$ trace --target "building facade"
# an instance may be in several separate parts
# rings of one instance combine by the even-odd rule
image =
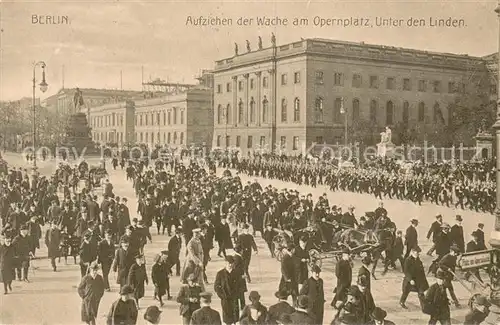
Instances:
[[[379,141],[378,135],[385,127],[422,128],[448,124],[451,117],[448,106],[466,92],[466,86],[471,83],[471,78],[482,78],[487,72],[482,58],[366,44],[320,39],[307,39],[280,46],[276,45],[217,61],[214,70],[214,147],[236,147],[245,152],[257,149],[280,150],[290,153],[297,153],[315,143],[344,143],[347,128],[347,140],[357,132],[371,133],[372,140]]]
[[[105,105],[91,108],[90,119],[90,125],[92,129],[92,137],[95,142],[102,144],[116,144],[120,146],[129,143],[145,144],[152,148],[158,145],[180,146],[199,145],[203,144],[210,145],[213,137],[213,131],[212,88],[192,88],[182,93],[165,95],[158,97]]]

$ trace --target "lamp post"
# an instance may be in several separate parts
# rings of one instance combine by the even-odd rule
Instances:
[[[342,96],[341,103],[340,111],[344,116],[344,146],[347,147],[348,143],[348,133],[347,116],[347,112],[344,106],[344,99]]]
[[[498,63],[497,98],[497,108],[496,121],[493,126],[494,131],[495,129],[496,143],[496,203],[495,220],[494,231],[491,235],[490,243],[493,247],[500,248],[500,96],[500,52],[497,56]],[[498,45],[500,50],[500,1],[495,11],[497,13],[499,24],[499,36]]]
[[[44,61],[39,61],[34,64],[33,69],[33,92],[32,105],[33,105],[32,109],[33,117],[33,153],[34,151],[33,160],[33,167],[36,168],[37,155],[36,152],[36,100],[35,96],[36,84],[36,67],[40,66],[42,69],[42,80],[39,86],[42,93],[45,93],[48,87],[45,78],[45,69],[46,65]]]

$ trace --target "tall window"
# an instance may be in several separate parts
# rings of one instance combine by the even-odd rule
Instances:
[[[222,85],[218,84],[217,87],[217,93],[222,93]]]
[[[241,99],[240,100],[238,104],[238,123],[243,123],[243,119],[244,113],[243,103]]]
[[[448,85],[448,93],[455,93],[457,89],[456,90],[456,86],[455,82],[449,82]]]
[[[434,107],[433,118],[435,123],[440,123],[445,121],[442,120],[444,120],[441,115],[441,112],[439,103],[435,103]]]
[[[410,91],[411,89],[411,83],[409,78],[404,78],[403,81],[403,90],[406,91]]]
[[[263,77],[262,80],[262,87],[264,88],[268,88],[268,77]]]
[[[225,140],[225,144],[226,148],[230,147],[230,136],[228,135],[226,135]]]
[[[236,147],[240,147],[241,145],[241,136],[236,136]]]
[[[173,124],[176,124],[177,122],[177,107],[174,107],[173,110]],[[175,137],[174,140],[175,142]]]
[[[231,83],[227,82],[229,83],[226,83],[226,92],[231,92]]]
[[[300,82],[300,72],[295,72],[294,75],[294,82],[295,84],[299,84]]]
[[[178,143],[177,142],[177,132],[174,132],[173,141],[174,144]]]
[[[254,79],[252,79],[254,78],[250,79],[250,89],[254,89]]]
[[[282,149],[286,149],[286,136],[281,136],[280,141],[280,148]]]
[[[334,85],[337,86],[342,86],[343,84],[343,74],[341,73],[334,73]]]
[[[239,91],[243,91],[243,81],[239,80],[241,81],[238,81],[238,89]]]
[[[424,122],[425,120],[425,106],[424,102],[420,102],[418,106],[418,121],[420,122]]]
[[[225,124],[229,124],[230,116],[231,112],[231,108],[230,104],[227,104],[225,114]]]
[[[441,91],[441,82],[436,80],[436,81],[433,82],[433,89],[434,93],[440,93]]]
[[[360,88],[362,84],[362,78],[360,74],[354,74],[353,76],[352,83],[352,87],[355,88]]]
[[[167,143],[170,144],[171,142],[171,134],[172,133],[168,132],[167,137]]]
[[[294,101],[294,122],[296,122],[300,121],[300,102],[299,98],[295,98]]]
[[[262,119],[263,123],[267,123],[268,115],[268,103],[267,98],[264,98],[263,102],[262,103]]]
[[[287,102],[285,98],[283,98],[281,102],[281,122],[287,122]]]
[[[157,125],[160,125],[160,118],[161,120],[160,115],[159,111],[156,115]]]
[[[145,116],[145,125],[149,125],[149,116],[147,113]]]
[[[252,136],[248,136],[247,141],[247,148],[252,148],[253,144],[253,138]]]
[[[184,132],[181,132],[180,135],[180,144],[184,144]]]
[[[316,84],[323,84],[324,82],[324,75],[322,71],[316,71],[315,76],[315,80]]]
[[[155,141],[155,134],[153,133],[151,133],[151,143],[155,143],[154,139]]]
[[[149,141],[149,133],[146,132],[145,135],[145,142],[148,143]]]
[[[294,136],[293,139],[293,146],[292,150],[298,150],[299,144],[299,138],[298,136]]]
[[[168,125],[171,125],[171,111],[168,111],[168,115],[167,116],[168,118],[167,119]]]
[[[260,139],[260,147],[263,148],[265,147],[266,143],[266,138],[265,136],[261,136]]]
[[[403,122],[406,126],[409,122],[409,104],[406,100],[403,104],[403,115],[402,113]]]
[[[253,97],[252,96],[250,103],[250,123],[255,123],[255,102]]]
[[[287,83],[287,74],[282,74],[281,77],[281,85],[286,85]]]
[[[221,146],[221,137],[219,134],[217,137],[216,146],[219,147]]]
[[[371,100],[370,105],[370,120],[372,123],[376,123],[377,119],[378,102],[375,100]]]
[[[184,124],[184,110],[181,110],[180,115],[180,123],[181,125]]]
[[[321,97],[317,97],[315,101],[315,122],[323,122],[324,115],[323,112],[323,100]]]
[[[334,103],[333,118],[333,123],[336,124],[342,123],[341,115],[343,114],[341,113],[342,107],[342,98],[336,98]]]
[[[164,110],[163,115],[163,125],[166,125],[167,121],[167,114]]]
[[[223,115],[222,109],[222,105],[219,104],[218,106],[217,113],[217,123],[220,124],[222,123],[222,113]]]
[[[391,125],[393,124],[394,116],[394,105],[392,101],[388,101],[386,105],[386,123],[387,125]]]
[[[426,80],[419,80],[418,87],[418,91],[421,92],[426,92],[427,84],[426,85]]]
[[[354,99],[352,103],[352,117],[353,121],[358,121],[360,116],[360,106],[359,101],[358,99]]]
[[[372,88],[377,89],[378,87],[378,77],[376,76],[370,76],[370,88]]]
[[[388,77],[386,81],[386,88],[389,89],[394,89],[395,87],[395,79],[392,77]]]

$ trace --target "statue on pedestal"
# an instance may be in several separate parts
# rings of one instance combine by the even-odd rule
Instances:
[[[246,44],[247,52],[251,52],[250,44],[249,40],[246,40]]]
[[[271,38],[271,42],[273,47],[276,47],[276,38],[274,34],[275,33],[272,33]]]
[[[258,49],[261,50],[262,50],[263,46],[262,44],[262,40],[261,36],[258,36]]]
[[[235,41],[234,45],[236,46],[234,48],[235,56],[238,56],[238,45]]]

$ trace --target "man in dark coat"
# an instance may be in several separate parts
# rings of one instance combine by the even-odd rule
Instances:
[[[336,265],[335,269],[335,273],[337,280],[337,285],[334,291],[335,296],[332,301],[331,306],[335,307],[345,300],[347,295],[347,291],[351,285],[352,281],[352,268],[349,253],[349,249],[345,248],[342,252],[342,257],[340,261]]]
[[[52,267],[54,272],[58,271],[57,270],[55,259],[59,257],[60,253],[59,249],[61,241],[61,234],[57,224],[53,222],[50,227],[47,231],[45,237],[45,243],[47,247],[48,251],[48,256],[51,262]]]
[[[421,306],[425,305],[423,304],[424,293],[429,287],[426,277],[424,268],[422,263],[419,257],[419,254],[421,251],[420,247],[416,246],[410,249],[410,256],[405,260],[404,273],[404,277],[402,287],[402,294],[400,300],[400,306],[405,309],[407,309],[405,303],[408,296],[410,292],[417,292]]]
[[[12,287],[11,284],[15,277],[15,263],[14,258],[15,260],[15,249],[12,244],[12,240],[10,236],[6,236],[4,239],[4,244],[0,246],[0,282],[2,282],[4,286],[4,294],[8,294],[8,291],[12,291]]]
[[[120,244],[122,246],[116,250],[112,266],[113,272],[117,272],[116,273],[117,284],[120,284],[120,288],[127,284],[129,271],[130,267],[134,264],[135,260],[134,252],[130,249],[128,240],[122,240]]]
[[[298,242],[299,244],[295,249],[293,254],[295,265],[295,274],[297,278],[297,282],[299,285],[299,292],[301,287],[308,278],[308,269],[309,255],[306,249],[307,241],[307,237],[300,237]]]
[[[105,234],[105,239],[100,242],[98,248],[98,261],[102,266],[102,270],[105,289],[106,291],[110,291],[109,279],[108,279],[111,268],[115,254],[115,245],[112,239],[112,233],[109,229]]]
[[[295,247],[293,243],[288,243],[286,247],[282,249],[283,255],[281,262],[281,278],[278,290],[286,292],[291,296],[295,305],[298,293],[298,287],[297,278],[295,274],[295,264],[292,255]]]
[[[375,308],[371,315],[372,321],[369,322],[368,325],[395,325],[395,323],[391,321],[386,320],[387,312],[379,307],[375,307]]]
[[[482,250],[486,250],[487,248],[485,244],[484,231],[483,232],[484,225],[483,223],[479,223],[478,225],[478,229],[476,230],[478,237],[478,244],[480,245],[481,249]]]
[[[246,275],[248,283],[251,283],[251,279],[249,273],[249,267],[251,259],[252,254],[252,250],[257,254],[258,250],[253,236],[249,232],[249,225],[245,223],[242,225],[243,233],[238,236],[237,243],[241,248],[241,255],[243,260],[244,270],[244,274]]]
[[[200,302],[201,308],[193,312],[190,325],[205,325],[209,324],[214,325],[222,325],[221,318],[219,312],[215,310],[210,307],[212,294],[207,292],[203,292],[199,294],[200,298]]]
[[[104,281],[102,277],[98,274],[99,266],[95,260],[89,267],[89,274],[85,275],[82,279],[78,288],[78,293],[82,300],[82,304],[81,313],[82,321],[88,324],[96,325],[95,321],[98,315],[98,310],[101,299],[104,294]]]
[[[307,311],[310,316],[315,319],[314,324],[319,325],[323,324],[325,298],[323,281],[320,277],[321,268],[315,264],[312,268],[312,276],[304,282],[299,295],[304,295],[308,297],[308,306]]]
[[[183,325],[190,325],[192,315],[194,311],[200,309],[200,295],[202,291],[201,287],[195,282],[195,278],[194,274],[189,274],[187,278],[187,285],[183,285],[180,289],[179,293],[177,296],[177,301],[180,305],[180,314],[183,320]]]
[[[448,290],[453,301],[457,308],[461,306],[455,294],[453,285],[452,281],[455,276],[454,274],[456,269],[457,261],[457,256],[460,252],[460,248],[454,243],[451,248],[449,253],[442,258],[438,263],[439,268],[444,271],[445,277],[445,285]]]
[[[229,225],[227,222],[227,220],[226,216],[221,216],[221,220],[220,224],[216,226],[215,231],[215,240],[217,241],[218,245],[218,255],[219,257],[226,256],[226,249],[230,249],[233,248],[233,247]]]
[[[133,296],[134,291],[129,285],[124,285],[120,290],[120,299],[119,299],[113,303],[107,316],[107,325],[134,325],[137,323],[138,313],[138,308],[135,300]]]
[[[471,235],[472,236],[472,240],[467,243],[466,250],[467,253],[472,252],[480,251],[483,249],[482,248],[478,241],[478,235],[477,231],[473,231]],[[481,277],[479,272],[479,268],[473,268],[475,269],[471,269],[466,272],[466,278],[467,280],[472,273],[482,284],[483,281]]]
[[[17,278],[20,282],[22,280],[29,283],[28,276],[28,272],[30,264],[31,248],[34,245],[30,242],[32,241],[28,234],[28,230],[26,225],[22,225],[19,236],[16,236],[13,242],[13,245],[15,249]]]
[[[418,225],[418,220],[414,219],[413,219],[409,222],[411,223],[409,227],[407,228],[405,236],[405,240],[406,252],[404,258],[405,260],[410,254],[410,252],[412,248],[418,245],[418,234],[416,228]]]
[[[441,226],[443,222],[442,219],[442,215],[437,215],[436,217],[436,221],[433,222],[427,234],[427,239],[432,239],[433,244],[429,251],[428,250],[427,255],[431,256],[435,249],[436,238],[438,233],[441,231]]]
[[[169,240],[168,247],[168,251],[169,265],[173,266],[174,264],[176,268],[176,276],[180,276],[180,255],[182,244],[182,240],[180,235],[183,229],[179,228],[178,227],[175,231],[175,235]]]
[[[463,229],[462,222],[463,221],[462,216],[458,215],[456,217],[456,224],[452,226],[450,232],[450,236],[451,244],[453,244],[457,245],[460,251],[460,253],[464,253],[465,251],[465,246],[464,233]]]
[[[217,273],[214,285],[214,290],[218,296],[221,300],[222,314],[223,312],[222,318],[223,322],[228,325],[234,324],[238,322],[239,318],[238,298],[237,285],[235,282],[235,278],[230,275],[233,269],[234,259],[232,256],[226,256],[226,267],[222,269]]]
[[[281,315],[286,314],[292,314],[295,310],[287,301],[288,295],[286,292],[278,291],[275,293],[275,297],[278,298],[278,303],[275,304],[269,307],[266,322],[266,324],[272,325],[277,324]]]
[[[80,259],[80,263],[81,277],[83,278],[87,273],[87,269],[91,263],[97,259],[98,255],[98,247],[92,241],[92,235],[88,233],[84,234],[84,239],[81,244],[79,253]]]
[[[308,314],[307,310],[309,306],[309,300],[307,296],[302,295],[297,298],[297,304],[296,311],[290,314],[290,318],[293,325],[316,325],[315,319],[314,319]]]
[[[447,325],[451,324],[451,315],[445,282],[445,278],[446,276],[444,272],[439,269],[436,275],[437,282],[432,285],[427,292],[425,296],[425,306],[423,309],[424,313],[430,315],[429,324],[433,325],[438,323],[442,324]]]

